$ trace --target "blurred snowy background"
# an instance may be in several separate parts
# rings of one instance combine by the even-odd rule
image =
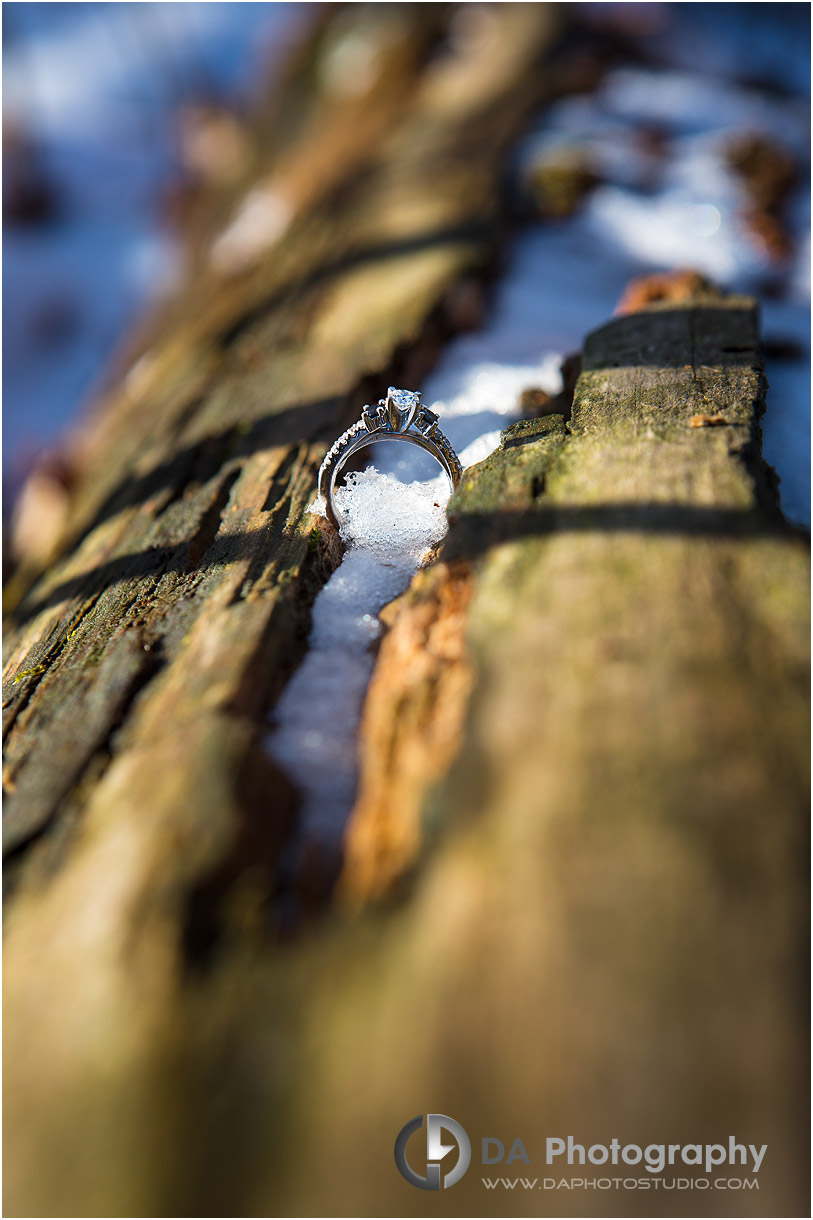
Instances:
[[[438,370],[433,391],[458,416],[496,404],[495,428],[510,409],[499,401],[503,387],[516,403],[517,386],[546,384],[542,374],[612,312],[629,277],[677,266],[693,266],[725,286],[756,292],[762,300],[770,390],[765,427],[765,454],[781,474],[784,509],[794,520],[809,523],[810,388],[809,383],[809,134],[810,10],[806,4],[644,4],[573,4],[570,12],[595,39],[633,49],[627,61],[617,59],[597,89],[559,102],[544,114],[517,152],[514,176],[533,200],[486,330],[460,341]],[[206,139],[228,108],[246,110],[318,5],[273,3],[8,3],[4,4],[4,465],[7,507],[32,464],[54,443],[91,395],[127,328],[156,295],[170,291],[179,267],[172,204],[186,176],[207,156]],[[581,181],[578,200],[561,196]],[[228,147],[228,121],[219,147]]]
[[[70,422],[94,388],[126,328],[155,295],[171,290],[177,269],[176,246],[171,227],[173,193],[189,171],[199,115],[222,107],[249,108],[287,47],[307,5],[264,3],[44,3],[12,2],[3,5],[4,197],[4,470],[12,496],[36,456]]]

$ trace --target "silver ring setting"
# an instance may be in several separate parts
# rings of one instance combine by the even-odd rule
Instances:
[[[340,472],[351,455],[368,444],[384,441],[403,441],[419,447],[433,456],[448,477],[453,491],[457,487],[462,476],[462,468],[456,453],[438,425],[438,415],[421,405],[421,393],[389,387],[386,398],[380,400],[376,407],[365,406],[360,419],[336,440],[322,462],[318,477],[318,491],[324,500],[328,519],[338,528],[343,518],[339,514],[334,498],[335,485]]]

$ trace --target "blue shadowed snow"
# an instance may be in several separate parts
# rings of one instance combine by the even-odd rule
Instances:
[[[175,247],[161,222],[160,209],[166,188],[178,171],[175,114],[180,104],[205,97],[248,102],[303,17],[301,5],[264,3],[192,3],[7,3],[3,5],[4,124],[31,143],[56,201],[52,220],[4,225],[4,471],[11,474],[11,493],[29,461],[70,423],[102,374],[119,339],[152,298],[171,287],[176,266]]]

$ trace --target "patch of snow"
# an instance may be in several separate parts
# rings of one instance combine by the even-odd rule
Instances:
[[[442,538],[446,528],[445,505],[449,493],[445,479],[405,484],[394,475],[371,468],[351,474],[336,494],[346,519],[340,532],[348,549],[341,564],[315,600],[308,653],[281,696],[275,712],[275,729],[267,737],[267,749],[302,791],[301,834],[330,848],[338,846],[355,790],[357,774],[357,736],[362,703],[375,659],[373,646],[382,630],[377,613],[406,587],[431,545]]]

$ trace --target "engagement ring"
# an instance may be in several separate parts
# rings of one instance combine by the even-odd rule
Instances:
[[[449,479],[453,491],[462,477],[462,466],[452,446],[438,426],[438,415],[420,404],[421,393],[389,387],[386,399],[380,400],[376,407],[365,406],[358,422],[344,432],[335,442],[323,460],[318,477],[318,490],[326,505],[326,515],[338,529],[342,519],[334,499],[335,485],[342,468],[352,454],[366,445],[383,441],[402,441],[418,446],[433,456]]]

